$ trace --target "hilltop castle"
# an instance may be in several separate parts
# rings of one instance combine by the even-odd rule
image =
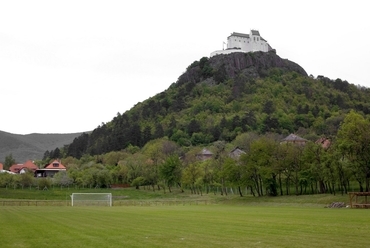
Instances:
[[[218,50],[211,53],[210,57],[221,54],[228,54],[236,52],[245,52],[243,53],[259,51],[267,52],[271,50],[273,50],[266,40],[261,37],[259,31],[255,30],[250,30],[250,34],[246,34],[233,32],[227,39],[227,48],[222,50]]]

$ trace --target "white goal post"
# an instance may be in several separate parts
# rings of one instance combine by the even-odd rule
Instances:
[[[112,194],[110,193],[72,193],[71,198],[71,206],[112,206]]]

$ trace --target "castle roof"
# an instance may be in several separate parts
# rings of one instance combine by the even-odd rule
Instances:
[[[255,35],[260,36],[260,34],[258,30],[251,30],[252,35]]]
[[[251,35],[242,33],[234,32],[228,37],[228,38],[233,36],[245,38],[250,38],[250,36]],[[251,34],[253,35],[260,36],[260,34],[258,30],[251,30]],[[262,40],[266,41],[266,40],[261,37]]]
[[[246,34],[234,32],[228,37],[234,36],[246,38],[249,38],[250,37],[249,34]]]

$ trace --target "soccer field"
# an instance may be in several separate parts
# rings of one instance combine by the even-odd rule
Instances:
[[[30,207],[24,206],[16,207],[12,206],[0,207],[0,247],[97,247],[236,247],[370,247],[369,231],[370,227],[370,211],[358,209],[333,209],[313,207],[291,207],[208,205],[194,205],[178,206],[155,206],[87,207],[46,206]]]

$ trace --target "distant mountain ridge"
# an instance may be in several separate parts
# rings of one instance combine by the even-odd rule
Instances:
[[[23,163],[27,160],[41,160],[46,150],[52,150],[58,147],[60,148],[73,142],[74,139],[82,134],[81,132],[77,133],[59,134],[43,134],[35,133],[24,135],[8,133],[0,130],[0,162],[4,162],[7,155],[11,154],[17,163]]]

